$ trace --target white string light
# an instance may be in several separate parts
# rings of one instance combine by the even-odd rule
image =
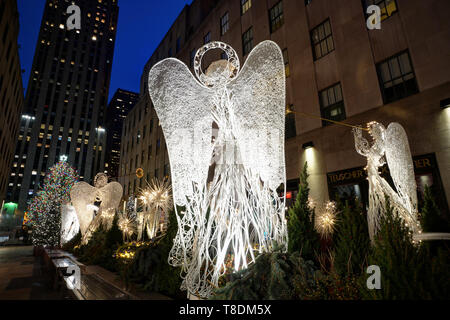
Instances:
[[[353,129],[355,140],[355,147],[358,153],[359,153],[367,158],[367,164],[366,168],[369,182],[369,199],[368,220],[369,234],[372,241],[374,241],[375,235],[380,228],[381,216],[384,211],[385,205],[385,196],[388,196],[395,211],[403,220],[413,233],[417,234],[420,230],[420,225],[417,218],[417,190],[412,159],[406,132],[400,124],[396,123],[390,123],[387,129],[380,123],[374,121],[367,124],[368,129],[373,141],[371,145],[363,136],[362,138],[362,129]],[[379,168],[387,163],[396,190],[394,190],[384,178],[379,174]]]
[[[165,135],[171,167],[174,203],[185,208],[183,212],[176,212],[179,229],[169,256],[169,264],[182,267],[184,280],[182,288],[197,296],[208,297],[226,270],[225,259],[231,253],[234,257],[234,270],[240,270],[253,262],[258,253],[270,251],[275,243],[287,245],[287,234],[285,216],[285,196],[280,198],[276,189],[286,181],[284,151],[285,102],[285,78],[283,58],[280,48],[273,41],[264,41],[253,49],[239,73],[239,61],[234,49],[222,42],[211,42],[200,48],[194,59],[194,69],[199,79],[195,79],[185,64],[174,58],[166,59],[156,64],[149,73],[149,92]],[[208,51],[217,48],[224,50],[229,60],[212,62],[205,75],[200,68],[203,55]]]

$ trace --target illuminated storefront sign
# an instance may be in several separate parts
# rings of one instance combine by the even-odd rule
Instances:
[[[344,199],[348,199],[355,196],[366,206],[368,202],[368,192],[367,173],[363,167],[359,167],[328,173],[327,180],[330,200],[339,197]],[[435,155],[435,153],[413,157],[414,169],[418,191],[419,207],[423,199],[423,193],[426,185],[431,187],[439,207],[446,211],[448,210],[448,207]],[[380,170],[381,175],[391,184],[388,166],[384,165]]]

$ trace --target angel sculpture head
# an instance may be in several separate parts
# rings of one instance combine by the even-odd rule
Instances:
[[[234,269],[239,270],[254,260],[254,248],[261,252],[270,250],[274,241],[285,245],[287,238],[284,210],[284,199],[279,197],[276,190],[285,180],[284,139],[285,111],[285,78],[283,58],[280,48],[273,41],[263,41],[251,51],[241,71],[239,60],[233,48],[223,42],[211,42],[199,49],[194,58],[195,79],[184,63],[174,58],[168,58],[154,65],[149,74],[149,92],[163,130],[170,159],[174,204],[186,208],[179,218],[179,229],[169,259],[170,264],[182,266],[184,273],[183,287],[193,294],[208,296],[211,291],[210,283],[217,284],[219,276],[225,272],[225,256],[232,251],[234,255]],[[205,73],[201,69],[202,56],[211,49],[221,49],[227,54],[227,60],[214,61]],[[215,247],[215,253],[211,255],[210,249]]]
[[[374,121],[367,124],[372,140],[372,145],[362,136],[362,129],[354,129],[356,151],[367,158],[367,169],[369,184],[369,206],[368,215],[369,233],[372,241],[379,227],[381,217],[385,204],[385,196],[389,197],[391,204],[413,233],[417,233],[421,230],[417,218],[417,189],[412,158],[406,133],[402,126],[397,123],[392,123],[386,128],[380,123]],[[395,188],[395,191],[389,184],[379,173],[378,168],[387,163]]]

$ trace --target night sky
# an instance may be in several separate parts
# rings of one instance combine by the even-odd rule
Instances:
[[[119,17],[109,95],[110,99],[118,88],[139,92],[140,80],[144,66],[178,15],[186,4],[190,4],[193,0],[118,0],[119,8]],[[21,65],[25,72],[22,76],[25,90],[28,82],[40,25],[46,0],[18,0],[18,5],[20,20],[20,31],[19,38]]]

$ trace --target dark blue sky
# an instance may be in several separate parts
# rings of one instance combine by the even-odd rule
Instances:
[[[110,89],[110,99],[117,88],[139,92],[140,78],[145,64],[185,5],[193,0],[118,0],[119,8],[119,17]],[[24,89],[28,82],[40,25],[45,3],[45,0],[18,0],[18,5],[20,20],[20,32],[19,37],[21,65],[25,72],[23,76]]]

